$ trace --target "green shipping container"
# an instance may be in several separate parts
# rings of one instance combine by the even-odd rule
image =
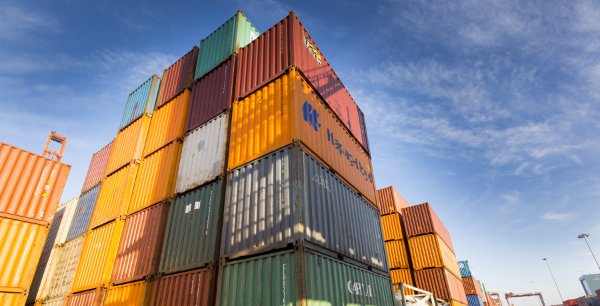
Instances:
[[[219,274],[218,297],[217,305],[223,306],[228,305],[335,305],[393,305],[393,299],[390,280],[383,276],[326,256],[307,250],[299,249],[262,256],[225,264]]]
[[[234,16],[227,21],[207,37],[200,42],[199,54],[195,72],[195,80],[200,78],[224,61],[232,54],[241,48],[247,45],[259,36],[260,32],[254,27],[240,10]]]
[[[222,218],[223,180],[218,180],[214,182],[177,196],[171,206],[166,229],[159,272],[170,273],[206,266],[218,261]]]

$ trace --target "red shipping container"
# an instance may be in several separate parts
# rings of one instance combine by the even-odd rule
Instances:
[[[462,280],[463,286],[466,294],[469,295],[475,295],[482,296],[481,287],[480,287],[478,282],[471,277],[463,277]]]
[[[206,306],[214,304],[214,299],[216,278],[214,268],[205,268],[164,276],[159,279],[157,287],[152,297],[151,305],[170,306]]]
[[[390,186],[377,190],[377,205],[380,211],[381,215],[389,214],[395,212],[401,212],[401,208],[402,209],[410,206],[405,199],[396,191],[394,187]]]
[[[194,46],[193,49],[169,67],[164,70],[156,102],[156,108],[158,108],[178,95],[191,85],[192,80],[194,76],[198,53],[198,47]]]
[[[234,99],[239,99],[247,95],[271,81],[290,67],[295,66],[299,68],[326,103],[336,114],[369,154],[369,147],[363,114],[339,78],[312,39],[293,11],[288,16],[266,31],[245,47],[239,50],[236,68],[236,75]]]
[[[157,272],[164,233],[168,208],[167,203],[160,203],[128,216],[125,222],[114,265],[112,272],[111,284],[119,284],[144,279],[144,278]]]
[[[598,289],[597,291],[596,289],[596,294],[599,299],[600,299],[600,289]]]
[[[114,140],[107,145],[101,149],[97,152],[93,154],[88,170],[82,189],[81,193],[82,193],[90,189],[99,183],[100,183],[103,178],[111,151]]]
[[[186,132],[190,131],[203,124],[221,113],[226,109],[231,107],[233,96],[234,66],[237,57],[233,55],[223,63],[205,75],[193,85],[192,90],[188,115],[186,123]]]
[[[563,301],[563,305],[566,306],[577,306],[578,304],[576,299],[571,299]]]
[[[106,290],[107,289],[101,288],[75,294],[68,297],[65,304],[67,306],[103,306]]]
[[[455,252],[451,239],[451,237],[447,229],[433,209],[431,207],[429,203],[425,203],[417,205],[411,206],[401,209],[404,217],[405,226],[408,237],[412,237],[426,234],[435,233],[439,235],[440,237],[453,252]]]
[[[453,300],[467,305],[466,295],[461,280],[455,276],[445,268],[430,268],[432,269],[418,270],[414,271],[415,286],[422,289],[434,293],[439,298],[447,300]]]

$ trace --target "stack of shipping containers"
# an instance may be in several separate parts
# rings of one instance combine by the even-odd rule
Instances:
[[[44,247],[59,201],[70,170],[70,165],[59,163],[67,140],[63,138],[56,138],[53,132],[48,140],[43,156],[25,151],[16,147],[0,142],[0,274],[0,305],[24,305],[40,257],[44,251],[45,262],[50,255],[51,247]],[[56,151],[47,150],[51,141],[62,142],[60,153]],[[56,226],[52,228],[53,234],[58,230]]]
[[[469,265],[468,261],[464,260],[458,262],[460,272],[462,279],[463,287],[465,291],[468,303],[468,306],[484,306],[485,296],[485,291],[482,287],[482,284],[476,279],[474,277]]]

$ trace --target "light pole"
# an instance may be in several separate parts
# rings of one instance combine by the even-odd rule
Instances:
[[[589,233],[583,233],[577,236],[579,239],[583,239],[586,243],[586,244],[592,255],[597,265],[599,270],[600,270],[600,265],[593,252],[586,238],[590,236]]]
[[[561,298],[561,302],[564,302],[564,300],[558,286],[555,278],[553,274],[551,269],[550,268],[547,258],[543,258],[543,261],[545,261],[550,273],[552,278],[554,282],[560,298]]]

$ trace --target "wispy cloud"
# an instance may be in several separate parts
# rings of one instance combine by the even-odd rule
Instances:
[[[562,213],[552,212],[548,212],[544,214],[543,213],[542,217],[544,220],[556,222],[567,222],[573,220],[578,215],[575,213]]]
[[[60,24],[57,19],[52,16],[38,10],[32,7],[26,7],[19,2],[7,1],[0,3],[0,38],[5,44],[9,41],[12,43],[19,42],[30,39],[29,35],[23,35],[32,31],[39,32],[49,31],[54,32],[60,30]]]
[[[520,193],[517,191],[512,191],[501,195],[502,198],[507,201],[511,203],[517,203],[519,200]]]

